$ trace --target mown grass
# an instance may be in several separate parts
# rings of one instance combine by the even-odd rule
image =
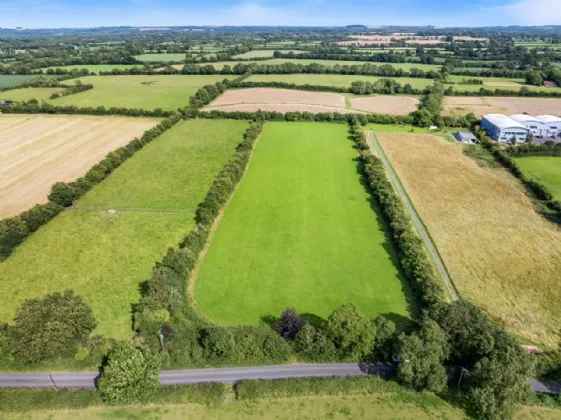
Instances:
[[[52,93],[58,92],[62,90],[61,88],[21,88],[19,89],[14,89],[2,92],[0,92],[0,100],[27,101],[32,99],[36,99],[40,102],[44,100],[48,101]]]
[[[14,313],[25,299],[71,288],[82,295],[93,310],[98,323],[96,333],[123,340],[131,336],[131,307],[139,299],[139,284],[149,277],[151,268],[165,253],[168,247],[176,246],[193,225],[194,212],[161,212],[156,210],[194,209],[203,198],[214,179],[242,138],[247,123],[238,121],[191,120],[182,122],[145,147],[76,203],[76,207],[92,207],[100,210],[67,210],[32,235],[3,263],[0,273],[0,322],[11,322]],[[111,208],[139,208],[157,211],[121,211],[110,217],[105,210]]]
[[[93,84],[94,89],[57,99],[51,102],[57,105],[74,105],[82,107],[90,107],[105,106],[106,108],[113,107],[140,108],[147,109],[161,108],[165,110],[175,110],[189,105],[189,99],[201,87],[208,84],[212,84],[230,77],[221,75],[198,76],[164,75],[125,75],[121,76],[87,76],[80,79],[84,84]],[[150,85],[142,85],[141,82],[158,82]]]
[[[17,86],[21,84],[27,80],[31,79],[34,76],[28,75],[0,75],[0,89],[15,86]]]
[[[557,346],[561,331],[561,288],[557,287],[561,269],[561,229],[542,218],[536,211],[530,199],[523,193],[516,180],[502,169],[494,168],[481,158],[472,159],[465,155],[462,146],[444,143],[429,135],[388,133],[377,136],[435,242],[458,289],[464,298],[470,300],[488,312],[492,319],[523,338],[548,346]]]
[[[515,159],[517,163],[527,176],[539,182],[548,188],[556,200],[561,200],[561,158],[557,157],[521,157]]]
[[[391,245],[378,209],[372,202],[362,182],[352,141],[348,139],[347,125],[308,123],[267,123],[244,179],[227,207],[194,283],[194,298],[201,311],[214,321],[225,324],[257,324],[264,316],[277,315],[288,306],[295,307],[299,312],[324,318],[339,305],[352,302],[368,316],[387,314],[400,322],[414,310],[410,291],[397,267],[395,252]]]

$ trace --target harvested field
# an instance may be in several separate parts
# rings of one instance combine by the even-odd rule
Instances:
[[[262,103],[269,104],[307,104],[320,105],[334,107],[345,107],[345,97],[341,95],[332,93],[300,91],[287,89],[265,88],[253,88],[249,89],[228,90],[211,104],[212,107],[237,104],[258,104]]]
[[[374,96],[376,97],[352,98],[351,101],[351,108],[374,113],[401,115],[408,114],[417,110],[419,100],[416,98],[404,96]]]
[[[530,199],[519,189],[517,181],[503,170],[479,166],[475,161],[464,155],[461,146],[447,143],[431,135],[396,133],[386,133],[377,135],[437,245],[462,296],[486,310],[495,321],[525,338],[550,346],[556,346],[561,336],[561,289],[558,284],[561,270],[561,228],[543,219],[536,211]]]
[[[0,178],[4,180],[0,188],[3,203],[0,213],[2,218],[14,215],[39,203],[46,202],[52,184],[58,181],[73,181],[85,173],[91,166],[99,161],[109,152],[127,143],[158,123],[159,119],[117,117],[40,115],[0,115],[0,151],[3,156],[3,163],[0,169]]]
[[[228,105],[217,107],[208,107],[202,110],[205,111],[215,111],[213,110],[228,112],[255,112],[259,110],[263,111],[284,113],[289,112],[299,112],[322,113],[330,112],[344,114],[355,113],[359,114],[364,112],[352,110],[348,108],[332,107],[318,105],[292,104],[261,104],[257,103],[255,104],[240,104]]]
[[[510,97],[481,97],[477,98],[471,97],[445,97],[445,110],[453,114],[468,113],[472,112],[478,116],[490,113],[516,114],[520,114],[525,112],[531,115],[549,114],[554,115],[561,115],[561,99],[547,98],[532,98]]]

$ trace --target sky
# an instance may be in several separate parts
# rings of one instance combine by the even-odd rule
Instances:
[[[242,26],[257,25],[278,26],[342,26],[352,24],[363,24],[375,26],[390,25],[416,25],[457,26],[540,25],[561,24],[561,0],[275,0],[94,0],[0,0],[0,27],[7,28],[21,27],[30,28],[69,28],[109,26],[159,26],[220,25]]]

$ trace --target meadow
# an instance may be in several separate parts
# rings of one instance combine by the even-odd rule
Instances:
[[[152,118],[137,118],[114,116],[60,115],[31,115],[9,114],[0,116],[0,151],[3,156],[3,164],[0,168],[0,179],[4,180],[0,186],[0,194],[4,201],[0,211],[0,217],[13,216],[40,203],[46,203],[52,185],[59,181],[70,182],[85,174],[93,165],[103,159],[108,152],[125,145],[136,137],[141,137],[144,132],[159,123],[160,119]]]
[[[192,227],[195,207],[204,197],[213,180],[233,152],[247,126],[245,121],[190,120],[181,123],[153,141],[118,168],[105,180],[76,202],[74,208],[66,210],[32,235],[3,262],[0,274],[0,322],[11,322],[14,313],[24,300],[71,288],[80,294],[93,309],[98,325],[95,333],[118,339],[127,339],[132,335],[131,322],[131,306],[139,300],[139,284],[150,276],[151,269],[163,256],[169,247],[176,246]],[[117,209],[117,214],[109,215],[106,209]]]
[[[526,339],[549,346],[557,346],[561,331],[561,289],[557,286],[561,269],[561,229],[547,221],[536,212],[530,199],[523,193],[516,180],[502,169],[491,168],[465,155],[461,145],[448,143],[434,136],[424,134],[382,133],[377,136],[437,246],[461,295],[488,312],[493,320]]]
[[[34,76],[28,75],[0,75],[0,89],[10,87],[17,86],[21,84],[27,80],[31,79]]]
[[[561,201],[561,158],[557,157],[521,157],[515,159],[517,163],[524,173],[527,176],[544,185],[553,195],[555,199]]]
[[[165,53],[161,54],[146,54],[138,55],[134,57],[136,60],[144,62],[163,61],[167,62],[171,61],[178,62],[184,62],[186,58],[186,54],[182,53]]]
[[[313,123],[267,123],[257,145],[245,176],[226,208],[194,281],[194,301],[205,316],[221,324],[259,324],[263,316],[277,316],[287,307],[295,307],[300,313],[326,318],[333,309],[345,303],[352,302],[369,317],[384,314],[400,322],[416,311],[409,288],[397,267],[396,255],[387,234],[378,208],[371,199],[363,184],[356,159],[357,155],[345,125]]]
[[[198,89],[205,85],[220,81],[233,76],[213,75],[204,76],[162,75],[125,75],[121,76],[87,76],[79,79],[85,84],[93,84],[94,88],[90,90],[76,94],[63,97],[51,102],[56,105],[75,105],[81,107],[95,107],[99,106],[137,108],[149,109],[160,108],[164,110],[175,110],[189,105],[189,98],[195,94]],[[141,82],[157,82],[149,85],[142,85]]]
[[[256,58],[269,57],[273,58],[275,50],[253,50],[246,53],[240,54],[233,56],[233,58]],[[307,51],[295,50],[282,50],[282,53],[286,54],[291,52],[295,54],[299,54]]]
[[[13,89],[6,91],[0,93],[0,101],[4,100],[21,101],[27,101],[32,99],[36,99],[40,102],[44,100],[48,101],[52,93],[59,92],[63,89],[61,88],[21,88],[19,89]]]

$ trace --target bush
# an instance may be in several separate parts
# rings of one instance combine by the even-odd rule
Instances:
[[[150,348],[143,346],[136,346],[131,343],[120,342],[109,353],[106,361],[102,369],[103,373],[98,385],[103,400],[111,404],[127,404],[141,401],[149,396],[158,389],[159,383],[160,361],[158,357]]]
[[[317,363],[337,360],[337,350],[332,342],[322,331],[317,329],[309,324],[305,324],[297,335],[293,343],[295,351],[306,361],[317,362]]]
[[[282,337],[286,340],[294,340],[302,328],[307,322],[304,318],[298,316],[295,309],[291,308],[287,308],[282,314],[279,320],[274,324],[273,329]]]
[[[85,345],[89,335],[95,328],[96,324],[92,310],[84,302],[80,296],[76,296],[72,291],[68,290],[62,294],[56,293],[48,295],[42,299],[32,299],[25,301],[15,315],[13,331],[13,350],[16,358],[28,363],[32,363],[67,356],[71,356],[76,352],[78,344]]]

